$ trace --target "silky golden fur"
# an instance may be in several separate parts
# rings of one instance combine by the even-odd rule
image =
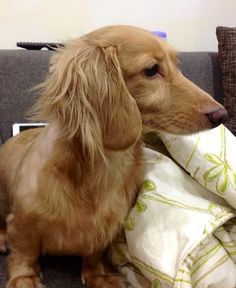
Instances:
[[[119,232],[128,212],[134,203],[138,189],[143,180],[145,167],[142,149],[141,136],[146,130],[165,131],[180,134],[195,132],[213,127],[206,114],[223,108],[209,95],[183,76],[176,66],[177,54],[168,44],[149,32],[138,28],[126,26],[112,26],[97,30],[67,44],[65,48],[58,50],[52,57],[48,78],[38,87],[41,95],[34,109],[34,118],[48,121],[48,127],[23,132],[5,143],[0,150],[0,217],[6,222],[7,236],[11,252],[8,261],[9,280],[7,288],[41,288],[37,259],[40,254],[74,254],[82,256],[84,260],[82,279],[90,288],[124,288],[128,285],[122,275],[114,274],[113,267],[106,262],[103,253]],[[156,64],[160,67],[158,73],[151,77],[145,75],[144,70]],[[5,240],[4,233],[1,229],[0,248]]]

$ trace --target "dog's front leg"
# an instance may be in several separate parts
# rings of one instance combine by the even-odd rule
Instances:
[[[129,287],[128,283],[123,275],[119,274],[112,265],[107,262],[106,257],[101,253],[98,254],[89,256],[90,257],[84,257],[83,260],[83,265],[82,274],[81,276],[83,284],[86,284],[87,288],[125,288]]]
[[[40,251],[40,239],[34,226],[32,220],[28,221],[24,221],[25,219],[15,217],[13,214],[9,214],[7,221],[7,233],[11,252],[8,258],[8,283],[7,288],[42,288],[43,286],[40,281],[39,275],[40,271],[39,266],[37,261]]]

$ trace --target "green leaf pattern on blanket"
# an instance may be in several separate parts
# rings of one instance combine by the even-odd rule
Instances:
[[[203,176],[206,188],[208,182],[216,181],[216,190],[218,194],[222,196],[226,193],[228,188],[230,184],[231,185],[235,188],[236,188],[236,173],[234,172],[233,171],[226,158],[226,145],[225,128],[222,124],[221,131],[221,149],[220,154],[219,156],[213,153],[207,153],[204,155],[206,160],[214,164],[214,166],[210,168],[205,172]]]
[[[216,188],[217,192],[221,195],[224,195],[227,191],[229,185],[234,185],[232,186],[236,187],[236,180],[235,182],[236,177],[236,173],[233,172],[232,169],[227,162],[227,160],[219,159],[218,157],[217,161],[213,162],[213,157],[217,157],[216,155],[212,154],[206,154],[205,157],[207,160],[215,164],[214,166],[206,171],[203,176],[207,187],[207,182],[210,182],[216,180]]]
[[[124,226],[125,230],[130,231],[134,230],[135,226],[135,221],[133,217],[129,214],[126,219],[124,223]]]
[[[146,211],[147,207],[146,203],[140,199],[139,198],[136,202],[135,206],[136,210],[138,213],[142,213],[142,212]]]
[[[135,205],[136,211],[137,213],[141,213],[147,210],[147,206],[145,202],[141,199],[144,192],[150,192],[155,190],[156,189],[156,185],[153,180],[150,179],[146,179],[143,184],[142,186],[140,195],[137,200]]]
[[[147,204],[143,201],[142,196],[143,193],[148,192],[154,191],[156,189],[156,185],[153,180],[149,179],[146,179],[143,183],[140,193],[139,197],[138,197],[136,202],[135,205],[136,212],[139,214],[145,212],[147,209]],[[133,231],[135,227],[135,222],[134,217],[130,214],[129,214],[126,219],[124,225],[125,230],[129,231]]]
[[[156,280],[152,281],[152,285],[151,288],[161,288],[162,287],[160,281],[158,279],[154,279]]]
[[[143,184],[142,187],[143,189],[141,190],[148,191],[152,191],[156,189],[156,185],[155,185],[154,181],[150,180],[151,179],[146,179]]]

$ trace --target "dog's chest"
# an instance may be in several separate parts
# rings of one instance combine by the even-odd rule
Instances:
[[[110,164],[108,168],[104,164],[96,165],[96,171],[86,177],[84,181],[76,186],[76,190],[71,199],[71,193],[64,193],[63,190],[59,191],[54,191],[55,197],[51,195],[48,199],[53,202],[46,205],[54,208],[48,211],[46,221],[42,235],[42,241],[41,245],[43,253],[60,254],[75,254],[83,256],[90,255],[104,249],[112,241],[119,231],[131,207],[134,203],[140,183],[143,178],[144,167],[141,163],[142,158],[134,154],[142,155],[139,148],[132,148],[136,151],[121,152],[117,152],[115,156],[111,156]],[[64,186],[60,184],[59,189]]]
[[[91,185],[90,190],[85,193],[82,191],[85,187],[80,187],[77,192],[78,198],[73,201],[68,201],[62,198],[58,203],[57,210],[50,216],[51,220],[47,224],[43,233],[42,246],[43,253],[62,254],[76,254],[85,256],[104,249],[114,238],[117,233],[120,229],[125,218],[135,199],[138,187],[142,169],[137,167],[137,171],[130,174],[110,171],[100,179],[98,174],[96,181],[97,185]],[[89,186],[86,182],[86,187]]]
[[[75,254],[85,256],[105,248],[109,244],[120,229],[131,205],[124,199],[117,201],[114,198],[110,203],[104,202],[98,207],[91,207],[89,208],[81,207],[76,210],[68,210],[67,219],[62,219],[49,222],[45,227],[42,239],[42,252],[52,254]]]

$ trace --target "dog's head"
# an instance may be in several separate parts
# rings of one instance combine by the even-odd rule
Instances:
[[[148,31],[133,27],[125,26],[111,26],[97,30],[69,43],[60,51],[53,56],[49,76],[42,86],[42,95],[38,104],[39,117],[59,121],[64,132],[70,137],[79,136],[85,144],[92,150],[96,147],[118,150],[124,149],[134,144],[140,137],[143,127],[147,127],[151,129],[179,134],[183,134],[195,132],[213,127],[224,121],[227,115],[226,110],[209,95],[183,76],[177,67],[177,55],[166,42],[153,35]]]

